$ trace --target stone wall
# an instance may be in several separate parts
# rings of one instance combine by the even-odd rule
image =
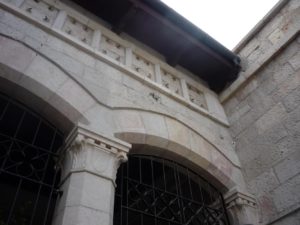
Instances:
[[[212,175],[225,191],[237,185],[244,190],[244,183],[241,175],[239,161],[233,149],[231,137],[228,130],[228,122],[223,108],[218,100],[218,96],[206,87],[201,81],[170,66],[162,60],[113,33],[103,25],[93,20],[91,15],[83,13],[60,1],[48,0],[41,1],[29,0],[0,0],[0,78],[15,84],[14,88],[6,91],[13,92],[15,96],[26,104],[31,104],[32,97],[25,99],[20,91],[22,88],[41,99],[36,105],[44,105],[41,114],[48,118],[57,117],[52,108],[64,116],[58,123],[65,123],[64,118],[72,121],[73,125],[80,125],[106,137],[117,137],[130,143],[154,146],[166,150],[161,152],[162,156],[171,151],[180,156],[178,160],[195,165]],[[6,83],[2,82],[0,87],[5,89]]]
[[[238,49],[244,63],[243,71],[239,79],[220,96],[222,100],[231,125],[230,130],[235,143],[235,148],[241,162],[244,176],[249,191],[256,197],[259,209],[259,224],[294,225],[300,224],[300,192],[300,69],[300,42],[299,29],[300,1],[281,1],[281,10],[270,15],[265,20],[263,25],[246,44]]]

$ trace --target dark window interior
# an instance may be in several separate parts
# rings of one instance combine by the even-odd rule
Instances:
[[[114,225],[215,225],[228,225],[229,223],[221,193],[207,181],[189,169],[170,160],[150,156],[140,155],[131,155],[128,162],[121,165],[117,175],[117,183],[114,214]]]
[[[59,180],[59,171],[55,166],[55,162],[58,157],[57,152],[63,141],[63,135],[55,127],[22,104],[0,93],[0,191],[0,225],[34,225],[51,224],[52,215],[54,210],[56,199],[59,196],[57,187]]]

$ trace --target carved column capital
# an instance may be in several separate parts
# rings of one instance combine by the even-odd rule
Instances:
[[[233,221],[232,220],[233,225],[257,225],[257,204],[255,198],[250,194],[246,192],[242,192],[238,190],[232,190],[225,195],[225,201],[226,207],[228,211],[231,216]]]
[[[225,202],[228,209],[235,206],[247,206],[251,207],[256,208],[257,206],[255,198],[251,195],[247,193],[248,194],[241,193],[243,192],[236,191],[226,196]]]
[[[114,184],[118,167],[119,167],[121,163],[127,161],[127,154],[132,145],[117,139],[113,137],[107,137],[87,129],[79,126],[74,129],[66,139],[65,146],[65,152],[63,158],[63,179],[66,179],[71,173],[86,172],[111,180]]]

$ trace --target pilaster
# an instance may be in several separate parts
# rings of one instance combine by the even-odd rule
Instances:
[[[127,160],[127,154],[131,145],[114,138],[108,138],[81,127],[76,127],[66,140],[65,149],[61,162],[62,164],[62,184],[61,189],[63,193],[54,216],[54,225],[75,225],[94,224],[111,225],[113,221],[113,215],[115,188],[115,181],[117,170],[120,164]]]

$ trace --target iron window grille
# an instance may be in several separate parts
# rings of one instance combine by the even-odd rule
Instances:
[[[114,225],[211,225],[229,225],[229,222],[222,195],[218,190],[202,177],[189,169],[173,161],[168,160],[151,156],[139,155],[131,155],[127,163],[122,164],[118,172],[116,181],[117,185],[115,197],[114,220]]]
[[[0,93],[0,191],[0,225],[34,225],[38,224],[42,225],[50,225],[55,206],[56,198],[60,195],[57,189],[60,175],[59,170],[56,166],[57,153],[59,148],[62,144],[63,136],[57,129],[41,117],[22,104]]]

